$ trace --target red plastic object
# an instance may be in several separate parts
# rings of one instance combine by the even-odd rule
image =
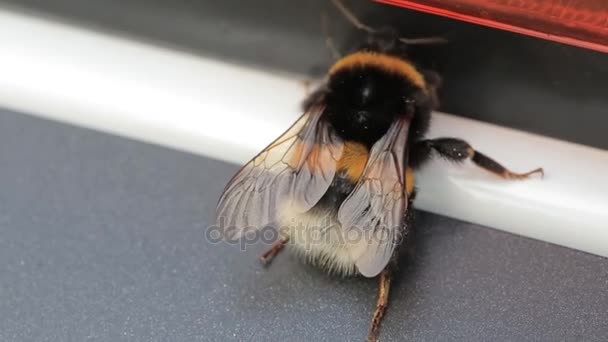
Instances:
[[[595,50],[608,53],[608,0],[425,0],[375,0],[375,1],[399,6],[487,26]]]

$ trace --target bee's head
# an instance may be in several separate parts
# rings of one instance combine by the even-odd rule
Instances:
[[[342,0],[331,0],[334,5],[349,23],[365,35],[361,42],[363,42],[356,47],[356,51],[370,51],[397,56],[406,59],[409,48],[413,45],[423,45],[445,43],[445,39],[441,37],[404,38],[398,31],[391,27],[374,28],[365,24],[349,9],[342,3]],[[331,39],[328,26],[327,17],[323,15],[323,27],[327,37]]]
[[[361,50],[372,51],[402,57],[406,57],[410,44],[406,43],[405,39],[400,37],[396,30],[390,28],[385,28],[372,31],[366,33],[362,43],[358,46],[356,50]]]

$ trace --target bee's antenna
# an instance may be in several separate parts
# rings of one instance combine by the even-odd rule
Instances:
[[[331,34],[327,13],[324,10],[321,14],[321,24],[323,33],[325,37],[325,41],[326,45],[330,52],[333,58],[336,60],[341,59],[342,55],[337,47],[334,42],[333,38]]]
[[[356,17],[354,13],[347,8],[342,2],[341,0],[331,0],[335,6],[351,24],[357,28],[365,31],[369,33],[373,33],[377,31],[367,25],[363,23]]]
[[[334,5],[350,23],[358,29],[363,30],[369,33],[374,33],[378,31],[361,22],[354,13],[343,4],[342,0],[330,0]],[[440,37],[426,37],[422,38],[399,38],[400,41],[406,44],[413,45],[436,44],[440,44],[447,43],[447,39]],[[326,43],[334,55],[337,55],[333,52],[337,50],[330,36],[327,32],[329,32],[327,28],[327,19],[326,14],[322,14],[322,20],[324,23],[324,30],[326,33]]]
[[[413,45],[435,44],[443,44],[448,42],[446,38],[440,37],[425,37],[423,38],[399,38],[399,42],[400,41],[406,44]]]

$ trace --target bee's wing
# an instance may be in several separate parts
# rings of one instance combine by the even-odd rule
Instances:
[[[356,265],[360,273],[367,277],[373,277],[382,271],[389,261],[397,243],[407,207],[407,194],[405,186],[405,170],[407,158],[407,143],[409,123],[406,119],[396,120],[382,138],[376,142],[372,148],[366,167],[361,178],[355,188],[343,202],[338,212],[338,219],[348,236],[360,237],[364,246],[363,252],[357,248],[357,255],[353,255],[356,259]]]
[[[321,119],[323,106],[314,106],[304,114],[281,136],[267,147],[247,164],[231,179],[220,198],[216,209],[218,225],[228,231],[231,238],[238,238],[248,229],[258,229],[276,221],[281,208],[287,207],[291,210],[305,212],[314,206],[329,188],[336,170],[336,163],[342,153],[343,143],[327,121]]]

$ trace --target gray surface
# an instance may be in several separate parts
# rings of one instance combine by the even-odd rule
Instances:
[[[441,92],[442,111],[562,139],[608,149],[608,116],[605,111],[608,106],[608,54],[601,53],[398,8],[365,0],[345,0],[370,25],[395,27],[408,37],[443,35],[449,39],[449,44],[424,51],[420,60],[438,69],[445,79]],[[0,0],[2,4],[57,16],[103,30],[147,40],[196,53],[277,70],[312,75],[323,74],[331,62],[320,26],[320,14],[325,8],[330,15],[335,40],[346,50],[355,40],[352,29],[328,4],[328,0],[293,1],[277,0],[97,0],[93,1],[71,0]]]
[[[283,341],[289,338],[301,341],[363,340],[374,301],[376,283],[372,280],[331,278],[285,254],[280,256],[268,271],[261,268],[255,257],[263,245],[241,252],[233,246],[211,244],[205,241],[204,228],[210,223],[216,199],[223,185],[238,166],[18,114],[0,111],[0,341],[201,341],[224,340]],[[420,212],[412,252],[404,260],[393,291],[390,308],[381,334],[385,341],[408,339],[414,341],[605,341],[608,331],[608,260],[587,254]]]

